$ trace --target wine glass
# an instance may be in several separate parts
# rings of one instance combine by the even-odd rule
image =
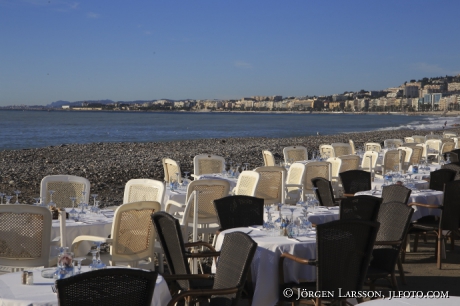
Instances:
[[[247,163],[244,163],[245,167],[245,171],[249,170],[248,169],[249,163],[245,162]]]
[[[6,204],[10,204],[10,200],[11,200],[13,196],[7,196],[9,195],[5,196],[6,202]]]
[[[19,201],[19,194],[22,192],[18,190],[15,190],[14,192],[16,195],[16,202],[13,204],[20,204]]]
[[[78,214],[77,210],[75,210],[75,202],[77,198],[74,196],[73,196],[69,198],[72,202],[72,208],[69,213],[69,216],[76,216],[74,215]]]
[[[81,266],[82,261],[86,259],[85,257],[78,257],[73,259],[77,264],[76,263],[78,270],[76,273],[77,274],[81,274],[81,270],[82,264]]]
[[[181,186],[179,182],[180,182],[180,173],[178,172],[175,173],[176,177],[176,189],[180,189]]]
[[[53,190],[49,190],[50,198],[48,205],[49,208],[55,207],[55,203],[53,201],[53,195],[55,191]]]
[[[93,208],[92,206],[91,211],[95,213],[97,210],[96,203],[96,199],[98,196],[98,194],[91,194],[91,196],[93,199]]]
[[[34,205],[35,206],[39,206],[40,204],[40,199],[42,198],[39,197],[35,197],[37,198],[33,198],[35,202]]]

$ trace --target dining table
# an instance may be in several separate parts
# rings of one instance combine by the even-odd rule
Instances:
[[[33,272],[33,285],[23,285],[21,282],[22,272],[9,273],[0,275],[0,305],[5,306],[53,306],[58,304],[57,294],[53,292],[52,287],[56,281],[52,278],[44,278],[41,273],[43,268],[39,269],[27,270]],[[171,297],[167,283],[161,275],[158,275],[151,304],[153,306],[161,306],[166,305],[171,299]],[[82,273],[89,271],[89,267],[85,266],[82,269]],[[107,267],[110,268],[118,268],[116,267]]]
[[[338,206],[327,207],[323,206],[319,206],[315,208],[308,209],[307,220],[316,225],[334,221],[339,219],[339,215],[340,207]],[[304,215],[304,211],[302,207],[287,205],[283,205],[280,210],[274,209],[270,209],[270,214],[272,215],[272,219],[275,220],[278,218],[286,218],[290,219],[293,217],[294,221],[295,220]],[[266,222],[268,219],[268,215],[265,210],[264,218]],[[290,208],[295,210],[291,212]]]

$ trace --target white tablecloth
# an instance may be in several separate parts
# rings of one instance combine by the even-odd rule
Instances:
[[[224,231],[217,236],[216,245],[216,249],[220,251],[225,234],[235,231],[249,232],[251,230],[250,236],[258,245],[251,266],[252,279],[255,286],[254,290],[253,305],[262,305],[266,306],[275,305],[278,300],[278,262],[281,254],[287,252],[300,257],[308,259],[316,259],[316,236],[315,234],[300,238],[305,241],[301,242],[285,237],[273,237],[265,235],[265,231],[255,230],[251,228],[237,228]],[[312,266],[299,264],[289,260],[285,260],[284,267],[286,282],[302,280],[312,281],[316,280],[316,268]]]
[[[321,224],[340,219],[339,218],[339,207],[338,206],[334,207],[320,207],[316,210],[312,212],[309,212],[307,218],[311,223],[316,224]],[[281,210],[281,216],[287,216],[290,220],[291,216],[291,211],[283,206]],[[297,208],[294,211],[294,219],[298,218],[299,216],[303,215],[302,208]],[[279,211],[273,209],[269,212],[271,212],[273,221],[274,220],[278,219],[279,215]],[[265,220],[267,220],[267,214],[265,214]]]
[[[21,272],[5,274],[0,276],[0,305],[5,306],[28,306],[32,305],[36,306],[43,305],[58,305],[57,296],[51,289],[51,286],[54,285],[54,279],[43,278],[41,275],[41,270],[34,270],[34,285],[21,285]],[[157,280],[151,305],[160,306],[166,305],[171,300],[171,296],[166,282],[160,274],[157,279]],[[88,266],[81,269],[85,271],[89,270]]]
[[[420,191],[412,191],[408,203],[415,202],[423,204],[442,205],[443,197],[443,192],[439,191],[428,190]],[[412,221],[414,221],[428,215],[440,216],[441,211],[438,209],[434,209],[422,207],[412,206],[414,210],[414,213],[412,217]],[[381,191],[375,191],[369,190],[371,191],[365,191],[356,193],[355,195],[372,195],[377,197],[381,197]]]
[[[414,180],[415,189],[416,188],[421,190],[429,188],[429,182],[426,181],[421,179],[420,180],[415,177],[415,175],[412,175],[412,179]],[[377,189],[381,189],[382,185],[384,184],[384,180],[381,178],[379,178],[375,177],[373,182],[371,183],[372,189],[376,188]],[[403,181],[405,179],[403,178],[398,178],[397,180]],[[405,178],[409,178],[409,176],[405,174]]]

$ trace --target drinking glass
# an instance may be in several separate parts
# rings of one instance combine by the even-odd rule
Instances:
[[[91,196],[93,199],[93,207],[91,208],[91,212],[96,212],[97,208],[96,210],[96,199],[98,196],[98,194],[91,194]]]
[[[245,167],[245,171],[249,170],[248,169],[249,163],[244,163]]]
[[[38,197],[36,198],[34,198],[35,204],[34,202],[34,206],[39,206],[40,204],[40,199],[42,198]]]
[[[77,210],[75,210],[75,205],[76,197],[74,197],[74,196],[69,198],[72,202],[72,208],[69,212],[69,216],[73,217],[72,218],[72,219],[76,219],[75,215],[76,217],[78,214]]]
[[[18,190],[15,190],[14,192],[16,195],[16,202],[13,204],[20,204],[19,201],[19,194],[22,192]]]
[[[55,191],[53,190],[49,190],[50,198],[50,200],[48,204],[48,207],[51,208],[56,206],[55,203],[54,204],[52,197],[53,199],[53,195]]]
[[[175,173],[176,177],[176,184],[175,188],[176,187],[175,189],[179,190],[181,186],[179,182],[180,180],[180,173],[178,172]]]
[[[76,263],[78,270],[76,273],[77,274],[81,274],[81,267],[82,267],[81,265],[82,261],[86,259],[85,257],[78,257],[73,259],[77,264]]]
[[[182,181],[182,185],[184,189],[187,189],[188,183],[189,185],[188,174],[189,172],[188,171],[184,171],[184,177]]]
[[[0,193],[0,204],[4,204],[3,201],[3,197],[7,194],[3,193]]]
[[[10,204],[10,200],[11,200],[13,196],[5,196],[6,202],[6,204]]]

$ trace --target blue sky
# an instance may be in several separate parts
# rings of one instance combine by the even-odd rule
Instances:
[[[399,85],[405,81],[432,76],[460,74],[460,25],[459,21],[460,1],[386,0],[346,1],[278,0],[251,1],[247,0],[141,1],[96,0],[86,1],[42,0],[0,0],[0,106],[24,104],[46,104],[58,100],[78,101],[83,100],[111,99],[117,101],[161,99],[234,99],[256,95],[281,95],[285,96],[324,95],[364,89],[376,90]]]

